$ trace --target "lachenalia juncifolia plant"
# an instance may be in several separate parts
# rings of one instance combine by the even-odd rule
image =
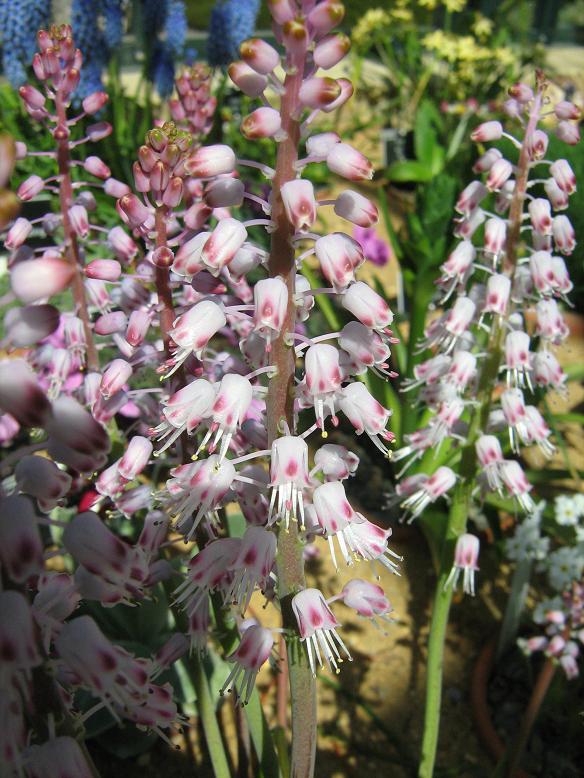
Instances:
[[[420,776],[433,775],[439,723],[443,645],[453,589],[462,573],[465,593],[474,594],[480,539],[466,530],[473,504],[480,504],[491,495],[514,501],[516,511],[529,516],[535,509],[531,485],[518,458],[525,447],[536,446],[546,459],[555,452],[550,429],[537,405],[546,390],[564,390],[566,377],[553,351],[569,334],[561,310],[572,287],[563,255],[570,255],[575,247],[574,229],[564,211],[577,184],[567,160],[547,160],[548,134],[539,124],[551,118],[557,122],[556,135],[568,144],[578,143],[578,109],[566,100],[551,106],[544,76],[538,72],[534,89],[524,83],[513,86],[503,109],[514,126],[507,131],[499,120],[487,121],[476,128],[471,137],[484,148],[472,171],[481,176],[466,187],[456,203],[456,246],[442,266],[438,284],[437,306],[442,310],[427,325],[419,353],[430,351],[430,356],[415,368],[415,374],[404,389],[419,389],[418,400],[432,412],[428,424],[405,437],[405,444],[393,457],[402,467],[396,492],[409,520],[421,516],[427,507],[443,496],[450,496],[450,509],[440,554],[440,567],[429,642],[426,718]],[[416,474],[407,476],[408,467],[420,461]]]
[[[58,775],[74,764],[76,776],[91,775],[93,767],[75,738],[97,709],[167,737],[166,730],[182,724],[169,684],[155,682],[167,667],[191,650],[199,710],[216,774],[227,769],[200,655],[221,643],[234,667],[224,685],[242,703],[255,703],[254,677],[274,653],[274,634],[283,634],[287,646],[292,715],[292,774],[313,774],[316,742],[315,674],[319,664],[335,669],[350,656],[331,606],[338,599],[364,617],[388,620],[392,608],[380,586],[356,577],[329,600],[304,574],[305,544],[318,535],[328,539],[333,562],[370,561],[397,573],[398,557],[388,548],[389,533],[355,511],[346,498],[344,481],[355,472],[359,459],[345,447],[319,442],[339,423],[338,412],[386,456],[394,435],[387,429],[389,415],[358,378],[370,370],[390,380],[391,311],[385,301],[355,274],[365,259],[359,244],[343,232],[321,235],[314,231],[319,209],[331,208],[350,225],[369,227],[378,219],[375,204],[350,188],[331,201],[319,201],[305,170],[314,162],[325,162],[331,172],[354,182],[372,178],[369,160],[334,133],[311,133],[317,115],[341,107],[352,96],[351,82],[317,74],[338,64],[348,51],[348,38],[333,31],[345,13],[341,2],[270,2],[279,50],[259,39],[247,40],[229,74],[236,85],[262,104],[241,122],[246,138],[274,138],[275,165],[239,159],[227,145],[199,146],[214,109],[207,73],[194,69],[177,79],[178,97],[170,106],[174,120],[152,128],[136,155],[132,188],[113,179],[99,157],[81,155],[82,144],[105,137],[112,128],[100,121],[72,141],[71,129],[102,108],[107,98],[102,91],[84,98],[81,115],[68,113],[83,61],[66,26],[40,32],[33,68],[41,87],[23,86],[20,93],[32,118],[45,124],[55,140],[54,176],[30,176],[17,189],[23,203],[43,192],[55,197],[56,211],[37,219],[19,218],[7,233],[13,296],[24,304],[8,314],[6,346],[26,351],[1,363],[0,405],[14,423],[15,455],[4,460],[0,520],[4,590],[1,594],[3,679],[7,692],[1,749],[12,771]],[[109,641],[89,612],[74,613],[86,603],[138,605],[167,591],[177,630],[151,659],[140,659]],[[316,293],[332,296],[354,317],[341,331],[308,337],[306,328]],[[116,198],[117,212],[127,229],[94,224],[90,183]],[[281,627],[274,630],[245,615],[256,589],[281,613]],[[272,188],[266,197],[247,190],[240,174],[249,164],[259,168]],[[302,273],[304,262],[315,254],[327,286],[314,291]],[[243,536],[229,534],[225,508],[238,504],[245,521]],[[74,559],[74,572],[46,572],[43,561],[63,553]],[[82,687],[96,703],[80,714],[70,693]],[[73,300],[70,312],[47,301],[70,288]],[[27,734],[24,712],[36,707],[39,718]],[[65,522],[51,514],[57,503],[73,509]],[[134,523],[121,539],[115,532],[123,516]],[[266,758],[263,729],[255,741],[259,760]],[[85,183],[72,173],[82,169],[98,180]],[[51,689],[40,706],[36,697],[38,685]],[[253,238],[266,230],[269,250]],[[27,245],[27,237],[41,232],[40,245]],[[18,157],[36,155],[19,143]],[[248,202],[262,213],[247,214]]]

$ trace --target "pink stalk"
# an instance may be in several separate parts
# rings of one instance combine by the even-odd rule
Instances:
[[[286,214],[281,194],[282,185],[296,178],[295,164],[298,159],[298,147],[300,139],[300,123],[293,117],[298,113],[300,88],[303,81],[302,65],[306,51],[297,52],[296,62],[301,64],[293,72],[286,75],[280,111],[282,128],[287,137],[278,145],[275,176],[273,182],[273,202],[272,219],[275,225],[272,235],[269,263],[269,272],[272,277],[282,276],[288,288],[288,305],[284,324],[272,347],[271,364],[277,368],[277,375],[270,382],[267,400],[268,442],[270,446],[281,433],[281,423],[285,421],[294,436],[295,432],[293,408],[295,359],[293,348],[285,342],[285,333],[294,332],[296,321],[296,309],[294,303],[295,277],[295,254],[292,241],[294,229]],[[305,657],[289,641],[288,654],[292,718],[292,775],[297,776],[311,776],[314,770],[316,747],[316,683]],[[298,535],[297,524],[293,523],[289,532],[280,530],[278,534],[278,552],[277,563],[280,598],[284,628],[297,632],[296,620],[291,607],[292,596],[306,587],[301,544]]]

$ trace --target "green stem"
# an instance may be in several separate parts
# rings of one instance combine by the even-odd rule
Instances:
[[[208,681],[200,657],[195,656],[191,661],[193,683],[197,696],[197,708],[201,721],[213,769],[214,778],[230,778],[230,772],[222,738],[216,716],[214,703],[212,698]]]

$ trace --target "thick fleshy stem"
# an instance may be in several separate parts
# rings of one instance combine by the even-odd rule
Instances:
[[[71,164],[67,125],[66,105],[59,89],[55,93],[55,105],[59,124],[55,136],[57,140],[57,159],[59,171],[59,195],[68,260],[74,268],[74,273],[72,283],[72,293],[79,318],[82,322],[86,344],[86,366],[89,373],[99,371],[99,357],[95,346],[85,292],[82,270],[82,263],[77,236],[71,224],[69,213],[70,209],[73,204],[73,190],[70,172]]]
[[[272,219],[275,226],[272,236],[269,264],[269,272],[272,277],[282,276],[288,288],[288,304],[285,322],[272,348],[272,364],[277,367],[277,374],[270,382],[267,400],[268,436],[269,446],[280,434],[280,423],[284,421],[294,431],[294,416],[293,411],[295,363],[294,350],[286,341],[286,333],[294,331],[296,315],[294,295],[296,269],[294,248],[292,240],[294,229],[286,214],[281,194],[281,185],[296,178],[295,164],[298,159],[298,146],[300,139],[300,123],[294,119],[299,105],[299,92],[303,77],[302,67],[298,66],[286,76],[281,107],[282,128],[287,137],[279,144],[273,186],[273,206]],[[310,778],[314,772],[316,748],[316,684],[303,652],[295,651],[293,643],[289,642],[287,647],[291,698],[292,737],[291,776],[298,778]],[[278,594],[282,610],[283,627],[297,635],[297,623],[291,607],[292,596],[306,587],[302,549],[297,526],[294,522],[288,531],[279,529],[277,562],[279,589]],[[303,55],[297,58],[302,65]]]
[[[459,481],[453,497],[440,558],[440,565],[433,608],[428,647],[428,658],[425,715],[419,774],[419,778],[429,778],[433,775],[438,742],[442,691],[444,646],[453,592],[452,587],[445,588],[445,583],[450,570],[457,538],[466,531],[467,520],[477,473],[477,461],[475,444],[481,429],[486,428],[492,399],[492,388],[496,381],[501,361],[502,346],[505,330],[498,321],[493,324],[486,353],[490,355],[486,360],[480,375],[476,405],[473,411],[466,443],[462,452]],[[516,184],[509,212],[509,226],[506,245],[506,270],[512,276],[515,270],[525,196],[529,172],[529,157],[525,140],[517,164]],[[535,128],[540,114],[543,84],[538,82],[538,91],[526,130],[524,138],[528,138]]]

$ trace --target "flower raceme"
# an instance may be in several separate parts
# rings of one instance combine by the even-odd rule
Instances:
[[[24,305],[8,318],[8,347],[26,349],[22,358],[0,364],[1,434],[16,437],[21,426],[45,436],[48,459],[30,455],[19,462],[7,500],[25,500],[27,509],[17,533],[9,518],[15,506],[0,502],[0,528],[7,548],[28,547],[29,563],[19,569],[6,565],[13,580],[38,588],[38,606],[7,602],[23,624],[38,620],[44,642],[60,662],[65,690],[85,687],[114,715],[161,734],[179,720],[168,687],[155,684],[163,662],[137,659],[109,642],[90,618],[73,614],[80,598],[109,605],[140,603],[156,585],[177,574],[166,558],[171,528],[189,544],[172,605],[186,612],[186,635],[177,636],[176,657],[188,645],[201,654],[211,642],[211,625],[225,607],[243,617],[255,590],[276,604],[286,593],[280,550],[290,540],[301,565],[302,545],[322,536],[349,566],[364,560],[398,574],[397,555],[387,546],[391,531],[375,526],[350,505],[345,486],[360,464],[354,453],[335,443],[318,444],[345,417],[358,435],[366,434],[385,457],[395,436],[387,427],[391,416],[359,379],[369,371],[391,380],[392,313],[384,299],[358,277],[365,257],[360,244],[344,232],[317,235],[318,214],[331,207],[348,225],[368,229],[377,221],[377,208],[365,195],[350,188],[331,201],[323,201],[304,170],[316,161],[349,182],[368,181],[374,171],[367,158],[333,132],[312,133],[312,122],[351,98],[352,84],[326,74],[348,51],[347,37],[333,31],[345,12],[337,0],[270,2],[277,45],[248,40],[229,72],[234,84],[263,104],[241,122],[247,138],[272,138],[276,152],[275,166],[239,158],[227,144],[202,145],[215,107],[207,72],[197,66],[179,76],[170,109],[173,120],[150,129],[136,154],[131,187],[112,178],[106,165],[93,154],[76,159],[79,144],[107,137],[112,127],[101,121],[90,124],[82,141],[70,141],[68,127],[100,111],[108,98],[102,91],[84,98],[81,116],[66,118],[82,59],[66,26],[40,33],[33,68],[42,88],[24,88],[20,94],[31,117],[47,125],[59,150],[45,154],[61,166],[57,177],[30,176],[17,190],[22,202],[59,187],[61,210],[38,221],[16,220],[6,234],[13,291]],[[311,672],[322,662],[335,669],[348,651],[338,633],[339,623],[319,589],[297,587],[283,627],[286,638],[304,640]],[[256,676],[273,651],[273,630],[242,621],[240,642],[227,659],[235,664],[226,684],[244,704],[251,697]],[[37,524],[55,521],[32,512],[31,497],[42,513],[65,501],[77,510],[63,531],[64,550],[77,561],[76,571],[57,582],[42,579],[42,543]],[[314,291],[303,271],[310,255],[315,255],[325,286],[317,291],[338,301],[349,321],[340,332],[313,334]],[[364,617],[386,619],[392,609],[382,590],[360,578],[336,597]],[[115,199],[120,225],[106,228],[96,223],[95,202],[72,170]],[[40,657],[30,629],[20,635],[30,658],[10,668],[11,689]],[[228,537],[225,508],[237,502],[247,523],[242,537]],[[246,166],[259,168],[272,190],[258,194],[244,180]],[[143,530],[119,539],[108,524],[121,515]],[[50,298],[71,287],[75,310],[60,314]],[[124,451],[111,458],[108,432],[115,427],[127,437]],[[29,249],[27,241],[42,229],[47,248]],[[473,365],[458,366],[460,386],[471,380]],[[569,188],[569,174],[557,170],[559,192]],[[554,365],[540,366],[539,377],[555,375]],[[149,387],[140,379],[154,375],[162,380]],[[167,469],[166,481],[151,483],[161,470]],[[20,158],[29,152],[19,143]]]
[[[480,469],[473,484],[467,475],[459,483],[481,501],[491,494],[510,499],[529,515],[536,509],[531,487],[520,463],[511,456],[520,454],[523,447],[536,445],[546,458],[554,454],[551,432],[536,406],[527,403],[537,387],[562,391],[566,378],[554,354],[554,347],[566,338],[568,330],[559,307],[572,287],[563,257],[572,251],[576,242],[568,217],[562,214],[577,183],[567,160],[546,161],[547,133],[538,127],[547,103],[545,78],[538,72],[535,91],[525,84],[514,85],[505,107],[509,116],[509,131],[498,121],[487,121],[475,129],[470,138],[484,145],[508,137],[516,149],[516,159],[506,160],[498,148],[487,148],[472,169],[479,177],[464,189],[457,201],[458,222],[455,232],[459,240],[441,267],[437,302],[443,306],[452,301],[440,316],[429,323],[419,352],[432,349],[431,355],[416,367],[414,377],[404,388],[419,389],[419,400],[434,412],[427,427],[406,436],[406,444],[394,457],[407,461],[402,473],[432,447],[439,446],[434,471],[404,478],[397,490],[405,511],[415,518],[431,500],[456,488],[456,477],[438,479],[444,485],[438,490],[430,488],[432,480],[449,470],[442,455],[454,446],[465,446]],[[458,539],[452,571],[447,582],[455,584],[462,570],[465,591],[473,595],[479,543],[477,538],[465,532]],[[580,112],[572,103],[560,102],[555,109],[558,138],[565,140],[573,136],[563,124],[576,121]],[[528,314],[535,314],[535,327],[529,327]],[[519,127],[520,137],[513,136],[512,124]]]

